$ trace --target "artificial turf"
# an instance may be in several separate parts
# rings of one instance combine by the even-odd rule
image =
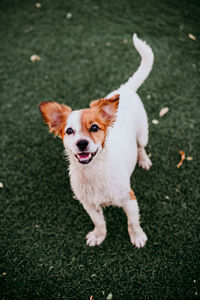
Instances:
[[[199,215],[199,188],[200,116],[199,112],[200,78],[200,1],[120,0],[101,1],[93,0],[74,1],[70,0],[41,1],[41,8],[35,8],[35,1],[1,0],[0,6],[0,181],[4,184],[0,191],[0,299],[89,299],[93,294],[93,299],[198,299],[200,294]],[[129,241],[125,214],[120,209],[109,207],[104,211],[107,222],[108,234],[102,245],[92,248],[85,246],[85,236],[93,227],[91,220],[78,201],[74,200],[70,187],[66,161],[61,140],[50,135],[42,120],[38,108],[39,101],[53,100],[70,105],[74,109],[86,107],[91,100],[104,96],[124,82],[138,67],[141,59],[132,44],[132,32],[149,43],[155,55],[155,63],[151,75],[138,92],[142,98],[149,117],[150,140],[147,150],[151,155],[153,166],[149,172],[137,167],[132,178],[132,183],[139,202],[142,225],[149,238],[147,245],[142,249],[136,249]],[[180,159],[179,150],[185,151],[186,155],[194,158],[190,161],[185,160],[180,168],[176,167]],[[162,107],[169,107],[169,112],[161,119],[158,114]],[[40,55],[41,61],[32,63],[29,58],[34,54]],[[157,119],[160,124],[152,125],[152,119]],[[187,34],[195,35],[192,40]]]

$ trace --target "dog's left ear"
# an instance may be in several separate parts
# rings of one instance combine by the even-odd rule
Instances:
[[[65,105],[54,102],[46,101],[48,102],[44,102],[40,103],[39,108],[43,118],[49,127],[50,132],[52,132],[62,138],[63,138],[63,130],[66,124],[66,121],[68,116],[71,112],[72,111],[70,107]]]
[[[115,119],[116,113],[118,108],[120,95],[118,94],[117,94],[112,97],[108,99],[104,98],[91,102],[90,107],[92,108],[96,108],[99,112],[103,118],[106,123],[112,123]]]

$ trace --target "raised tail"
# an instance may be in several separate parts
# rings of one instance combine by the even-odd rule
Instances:
[[[154,58],[154,56],[151,48],[146,43],[146,42],[139,39],[135,33],[133,36],[133,43],[135,47],[139,53],[141,57],[141,61],[140,65],[138,69],[129,79],[123,86],[129,87],[132,90],[136,92],[137,90],[143,83],[148,76],[152,69]]]

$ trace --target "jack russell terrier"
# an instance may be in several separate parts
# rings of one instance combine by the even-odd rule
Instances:
[[[123,208],[127,216],[128,222],[128,230],[130,238],[132,244],[139,248],[143,247],[147,241],[147,237],[140,225],[138,204],[134,192],[131,188],[130,183],[130,178],[137,162],[143,168],[148,170],[152,164],[146,153],[145,148],[148,142],[148,124],[146,112],[140,98],[136,93],[137,90],[148,76],[152,68],[154,57],[152,50],[145,42],[141,40],[134,33],[133,38],[134,45],[141,57],[141,63],[138,69],[129,80],[118,89],[112,92],[104,98],[99,99],[90,103],[90,108],[72,111],[71,107],[55,102],[44,102],[40,103],[40,110],[45,122],[49,125],[49,130],[60,137],[63,141],[66,153],[70,163],[69,169],[71,186],[76,197],[82,204],[94,223],[94,230],[88,233],[86,240],[87,245],[91,246],[100,245],[106,237],[106,224],[104,219],[102,207],[113,205]]]

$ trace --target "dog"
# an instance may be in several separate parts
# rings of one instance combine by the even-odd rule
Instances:
[[[74,111],[68,106],[54,102],[41,102],[39,106],[42,116],[49,127],[49,130],[62,139],[66,153],[70,163],[69,169],[71,186],[76,198],[79,200],[91,218],[94,224],[94,230],[88,233],[86,240],[87,245],[91,246],[100,245],[106,237],[106,225],[103,214],[103,208],[111,205],[123,208],[127,216],[128,222],[128,231],[131,243],[139,248],[143,247],[147,241],[147,237],[140,225],[140,220],[138,204],[135,194],[130,185],[130,178],[137,162],[143,168],[148,170],[152,164],[145,150],[148,140],[148,122],[146,113],[140,97],[136,93],[137,90],[148,76],[152,68],[154,57],[152,50],[145,42],[140,40],[135,33],[133,36],[133,43],[141,57],[141,62],[138,69],[129,80],[118,89],[112,92],[104,98],[91,102],[89,108]]]

